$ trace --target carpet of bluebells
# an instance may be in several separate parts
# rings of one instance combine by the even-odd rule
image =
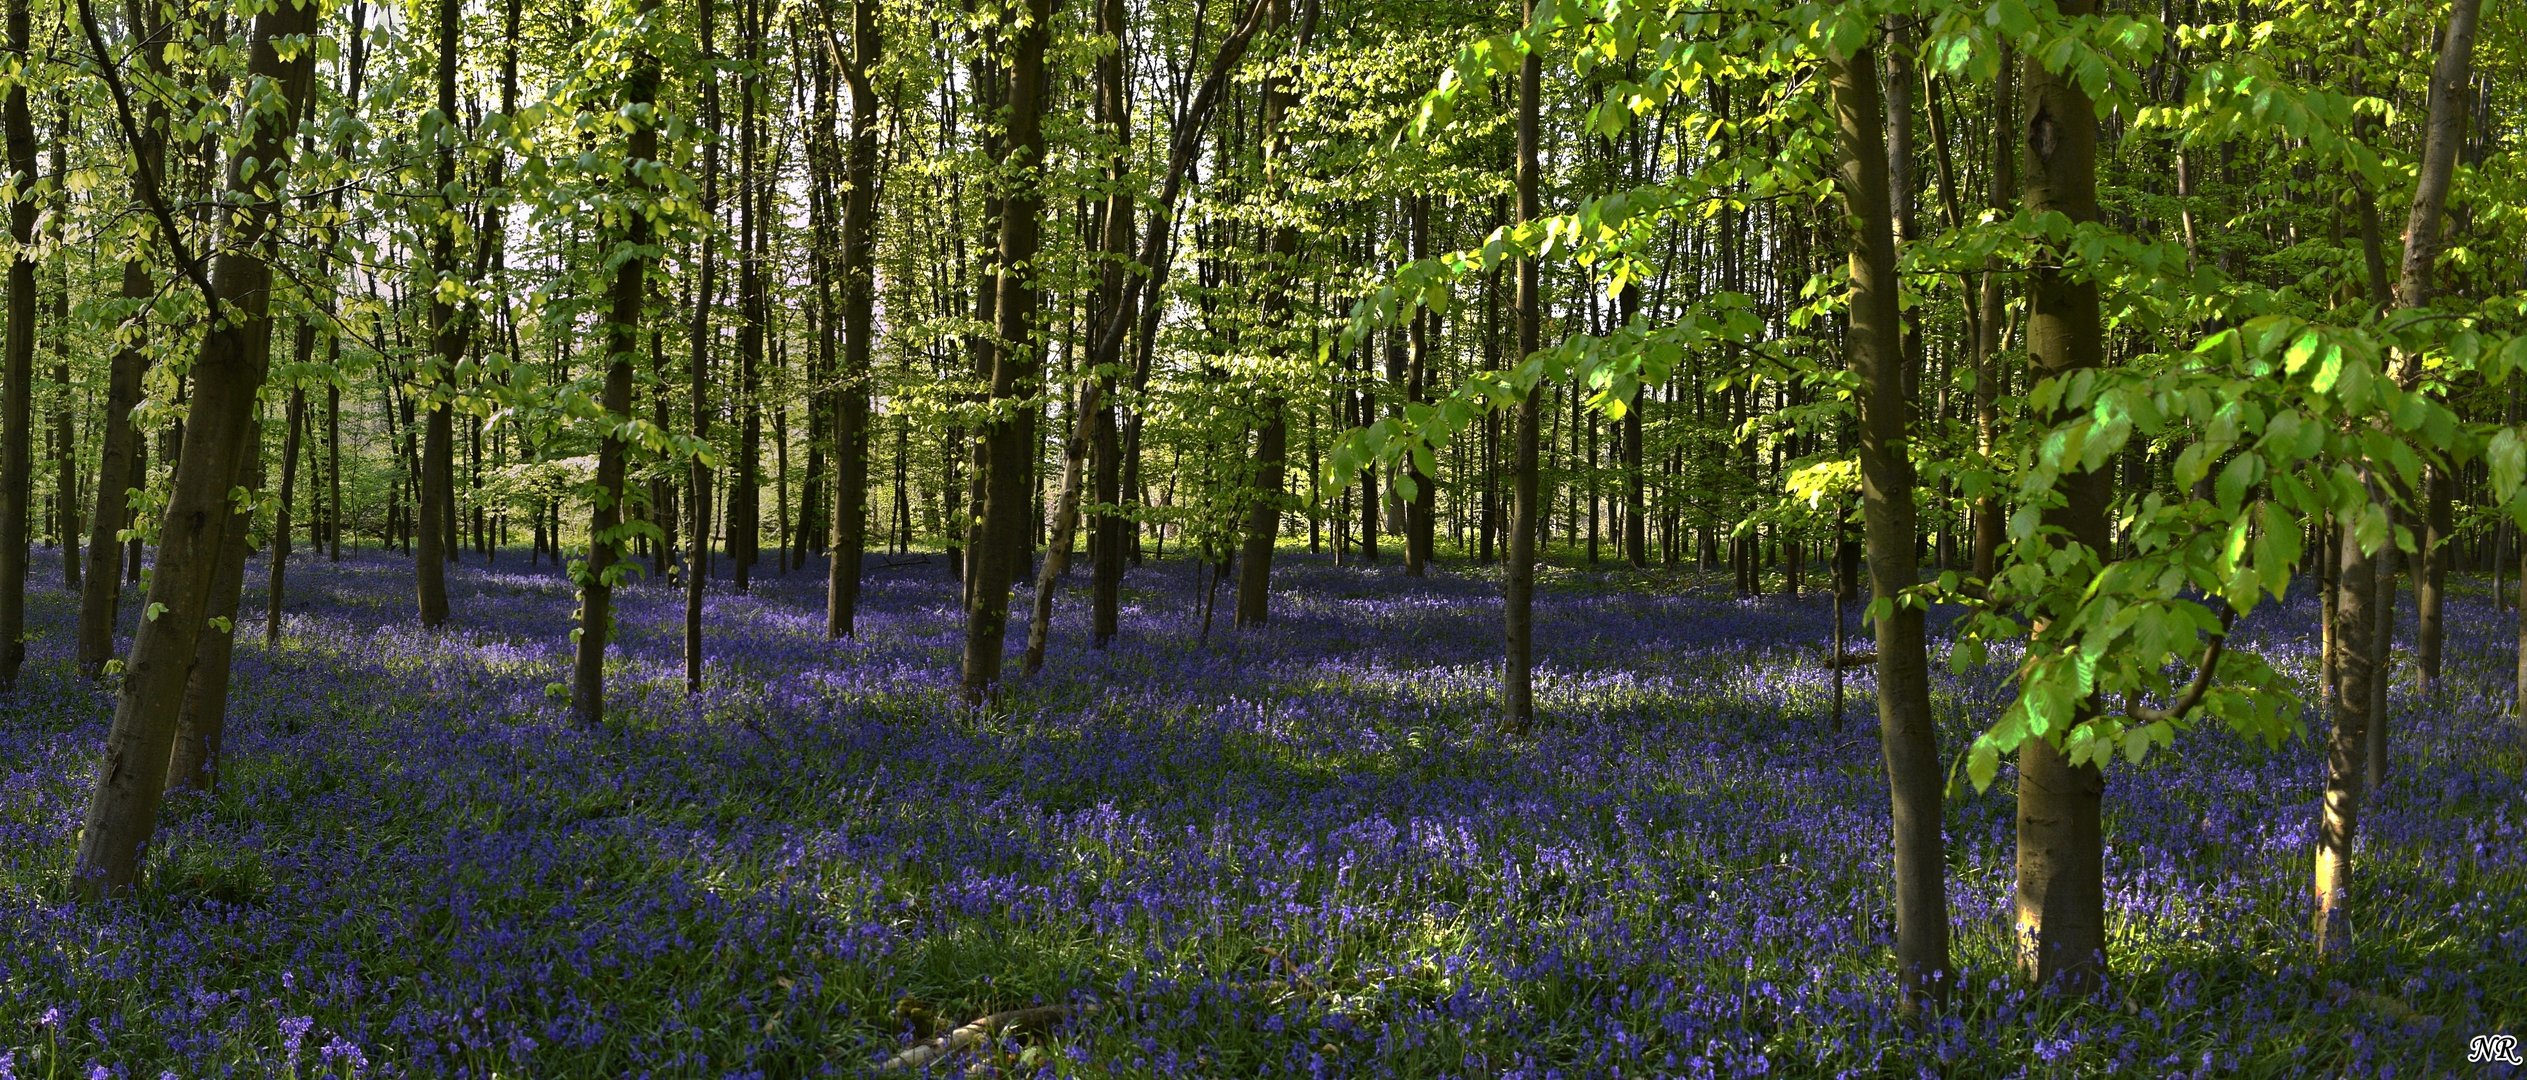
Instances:
[[[0,710],[0,1078],[860,1076],[927,1034],[1004,1008],[1069,1005],[1065,1018],[932,1065],[933,1075],[1300,1077],[2501,1075],[2465,1060],[2471,1035],[2527,1034],[2527,784],[2507,707],[2514,625],[2475,581],[2453,603],[2448,685],[2427,708],[2398,694],[2395,776],[2364,822],[2358,956],[2335,966],[2311,963],[2304,926],[2320,760],[2311,740],[2270,750],[2209,730],[2107,780],[2112,982],[2081,1001],[2023,989],[2009,974],[2010,777],[1952,800],[1950,885],[1961,986],[1950,1011],[1918,1024],[1894,1009],[1884,787],[1866,672],[1852,676],[1848,722],[1833,725],[1824,599],[1740,598],[1686,575],[1549,569],[1538,604],[1543,731],[1511,740],[1490,724],[1498,587],[1471,569],[1423,579],[1285,555],[1269,631],[1203,630],[1201,568],[1174,561],[1134,571],[1115,648],[1085,650],[1081,595],[1066,598],[1048,668],[981,713],[955,706],[956,588],[932,560],[874,560],[859,640],[822,639],[820,567],[708,600],[708,688],[682,691],[678,590],[654,581],[628,591],[606,732],[574,730],[560,698],[573,600],[560,573],[512,554],[453,574],[453,627],[413,629],[409,561],[381,554],[299,562],[279,644],[246,619],[222,786],[169,807],[143,898],[92,911],[64,903],[62,886],[112,700],[69,670],[71,596],[49,580],[34,590],[29,672]],[[2006,693],[1999,670],[1941,677],[1936,702],[1951,758]],[[2312,602],[2253,617],[2239,641],[2306,677],[2315,658]]]

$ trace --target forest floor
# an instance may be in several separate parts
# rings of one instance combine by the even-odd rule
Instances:
[[[2107,779],[2112,984],[2088,1001],[2027,992],[2008,977],[2013,778],[1952,800],[1950,885],[1961,987],[1950,1013],[1918,1026],[1894,1013],[1885,796],[1866,672],[1853,675],[1847,725],[1831,726],[1825,599],[1740,599],[1683,575],[1550,570],[1538,604],[1541,732],[1513,741],[1492,730],[1498,589],[1475,571],[1418,579],[1285,555],[1268,631],[1203,630],[1193,564],[1136,570],[1114,649],[1084,648],[1084,574],[1064,601],[1049,668],[979,715],[951,706],[961,623],[939,561],[873,569],[858,641],[825,642],[817,568],[708,600],[708,688],[682,692],[678,592],[656,581],[629,590],[607,732],[574,730],[559,699],[573,599],[560,573],[513,552],[452,574],[453,627],[415,631],[408,559],[297,560],[280,644],[246,617],[220,790],[170,805],[142,900],[85,912],[60,898],[112,700],[69,670],[71,601],[39,557],[28,671],[0,722],[0,1077],[865,1075],[925,1035],[1004,1009],[1067,1006],[1042,1027],[938,1062],[936,1075],[1163,1076],[2464,1075],[2470,1035],[2527,1035],[2527,784],[2508,702],[2514,625],[2475,584],[2452,604],[2448,685],[2427,709],[2398,696],[2395,775],[2362,824],[2357,958],[2328,968],[2309,962],[2305,919],[2320,760],[2312,740],[2269,751],[2210,729]],[[2306,601],[2249,619],[2238,641],[2305,676],[2315,657],[2314,610]],[[2000,669],[1938,682],[1943,748],[1951,758],[2002,700]]]

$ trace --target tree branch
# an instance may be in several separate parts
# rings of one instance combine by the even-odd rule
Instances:
[[[2220,632],[2212,636],[2202,665],[2183,697],[2171,707],[2164,710],[2138,705],[2127,710],[2127,716],[2136,723],[2145,724],[2178,720],[2200,705],[2208,690],[2225,647],[2225,642],[2237,615],[2232,607],[2222,615]]]

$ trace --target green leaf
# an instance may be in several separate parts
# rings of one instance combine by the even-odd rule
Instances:
[[[1967,774],[1978,793],[1987,789],[1996,777],[1998,764],[1998,752],[1988,739],[1977,739],[1969,751],[1966,767]]]
[[[2250,454],[2242,454],[2233,458],[2222,469],[2215,483],[2215,493],[2218,505],[2224,513],[2236,513],[2242,502],[2247,488],[2260,478],[2262,460]]]
[[[2527,475],[2527,443],[2522,442],[2517,427],[2504,427],[2494,434],[2486,448],[2485,457],[2496,501],[2506,503],[2515,498],[2522,482],[2522,475]]]
[[[2125,731],[2122,737],[2122,746],[2124,757],[2128,763],[2137,764],[2141,761],[2149,748],[2150,738],[2149,731],[2144,727],[2135,727]]]

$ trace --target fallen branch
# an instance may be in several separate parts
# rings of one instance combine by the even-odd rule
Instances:
[[[1000,1032],[1045,1027],[1068,1017],[1093,1015],[1100,1006],[1089,1004],[1076,1007],[1060,1005],[1031,1007],[990,1014],[963,1025],[948,1033],[902,1051],[879,1066],[879,1071],[915,1069],[984,1043]]]
[[[1839,655],[1826,657],[1826,666],[1828,670],[1837,670],[1854,669],[1874,665],[1878,655],[1873,651],[1868,652],[1847,652]]]

